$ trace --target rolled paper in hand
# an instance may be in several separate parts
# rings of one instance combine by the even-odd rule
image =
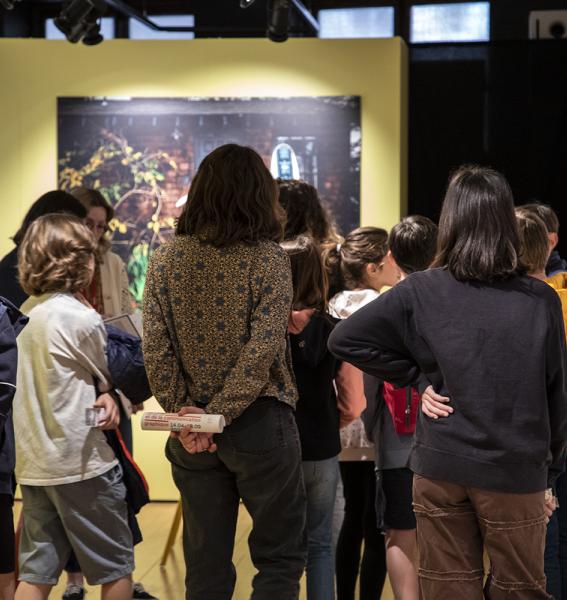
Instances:
[[[225,425],[225,418],[221,415],[216,415],[199,413],[180,416],[176,413],[143,412],[142,416],[141,425],[142,430],[154,430],[179,432],[184,428],[190,428],[192,431],[204,433],[222,433]]]

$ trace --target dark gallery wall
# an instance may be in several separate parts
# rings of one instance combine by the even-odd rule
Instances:
[[[554,206],[564,224],[564,234],[560,244],[561,253],[567,256],[567,41],[511,41],[466,46],[414,47],[410,51],[409,138],[409,211],[437,218],[448,172],[464,162],[474,162],[488,164],[504,172],[510,181],[517,204],[536,199]]]
[[[529,13],[533,10],[566,10],[566,0],[492,0],[491,5],[491,41],[487,43],[465,44],[410,45],[409,120],[409,211],[437,218],[448,174],[453,169],[464,162],[476,162],[490,165],[506,174],[511,184],[517,204],[536,199],[553,206],[564,223],[564,234],[560,244],[561,253],[567,256],[567,40],[528,40]]]

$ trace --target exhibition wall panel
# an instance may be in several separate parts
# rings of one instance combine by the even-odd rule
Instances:
[[[10,239],[32,201],[44,192],[57,186],[57,97],[242,98],[336,96],[359,96],[362,149],[360,165],[360,224],[390,227],[405,213],[407,168],[407,66],[406,47],[400,38],[370,40],[339,40],[293,39],[281,45],[264,40],[195,40],[186,42],[112,40],[95,47],[76,46],[63,41],[0,39],[0,78],[2,85],[0,96],[0,161],[3,177],[2,197],[0,201],[0,255],[12,248]],[[148,477],[153,499],[173,499],[177,497],[163,453],[164,435],[154,432],[140,432],[135,421],[135,455]]]

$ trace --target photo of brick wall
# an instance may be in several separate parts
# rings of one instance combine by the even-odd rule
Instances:
[[[58,98],[58,178],[60,188],[68,190],[81,186],[98,188],[115,208],[115,218],[111,224],[113,246],[127,264],[132,292],[137,302],[141,302],[147,263],[153,249],[171,235],[192,179],[202,159],[215,148],[228,142],[252,146],[262,157],[274,176],[303,179],[315,186],[336,220],[339,230],[346,233],[360,224],[360,163],[361,147],[360,98],[352,96],[328,97],[258,98]]]

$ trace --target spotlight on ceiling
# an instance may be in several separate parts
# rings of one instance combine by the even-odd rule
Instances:
[[[90,46],[99,45],[104,39],[100,30],[100,23],[97,21],[95,21],[86,32],[82,40],[83,44]]]
[[[14,8],[15,2],[20,1],[18,0],[0,0],[0,6],[1,6],[8,10],[12,10]]]
[[[249,7],[256,1],[254,0],[240,0],[240,7],[244,9]]]
[[[86,37],[86,44],[92,45],[101,42],[102,38],[97,20],[104,13],[106,6],[104,0],[71,0],[64,4],[63,8],[60,14],[54,21],[58,29],[64,33],[68,41],[75,43]]]
[[[268,7],[268,29],[267,34],[270,40],[276,42],[285,42],[289,36],[289,26],[290,0],[269,0]]]

